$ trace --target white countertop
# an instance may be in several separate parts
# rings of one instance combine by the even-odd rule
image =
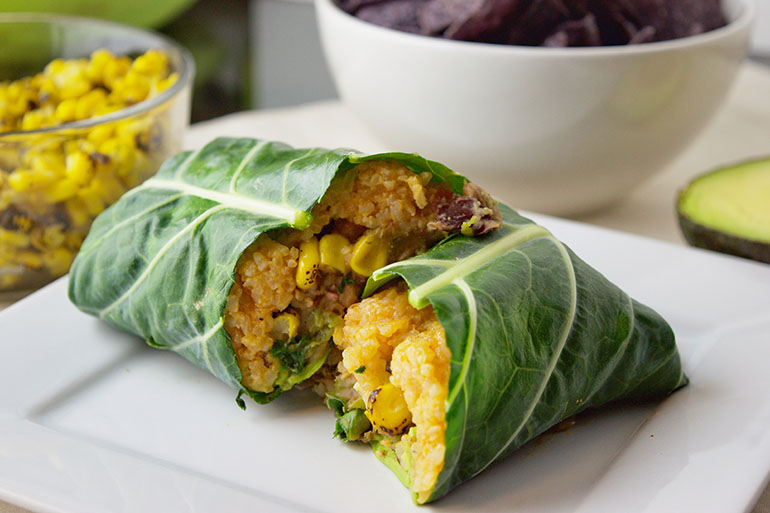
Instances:
[[[770,69],[754,64],[746,64],[742,70],[728,100],[707,128],[680,158],[638,189],[629,192],[628,196],[610,209],[577,217],[580,221],[677,243],[683,243],[676,220],[674,205],[677,191],[694,176],[719,166],[762,155],[770,155]],[[187,148],[199,147],[216,136],[245,136],[281,140],[296,146],[350,147],[366,152],[376,152],[396,149],[386,147],[347,109],[340,102],[330,101],[277,110],[245,112],[195,125],[188,132],[184,143]],[[755,508],[754,513],[770,513],[770,491],[766,490]],[[0,513],[16,513],[28,511],[0,502]]]

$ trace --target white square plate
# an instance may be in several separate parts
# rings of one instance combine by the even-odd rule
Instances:
[[[0,313],[0,498],[38,510],[76,513],[225,511],[230,512],[368,512],[419,511],[640,513],[693,511],[723,513],[748,511],[761,491],[770,470],[770,266],[550,218],[536,216],[581,256],[636,298],[658,310],[675,328],[691,385],[659,404],[614,406],[579,418],[576,427],[535,441],[433,505],[419,509],[411,504],[408,492],[364,447],[332,440],[333,416],[309,393],[289,393],[267,406],[250,405],[245,413],[234,404],[235,392],[175,355],[148,348],[142,342],[77,311],[67,300],[64,278]]]

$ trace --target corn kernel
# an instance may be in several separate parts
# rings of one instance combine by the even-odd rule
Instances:
[[[99,148],[99,152],[110,157],[117,165],[117,174],[122,177],[127,175],[133,170],[135,162],[136,154],[132,143],[122,138],[115,137],[102,144]]]
[[[92,218],[83,200],[79,198],[74,198],[66,201],[65,206],[73,225],[76,226],[83,226],[88,224]]]
[[[376,236],[372,230],[369,230],[357,240],[353,248],[350,263],[352,270],[362,276],[369,277],[373,272],[387,265],[389,245],[386,241]]]
[[[74,132],[63,138],[46,133],[28,136],[27,146],[23,152],[16,143],[0,146],[0,213],[5,214],[13,206],[47,215],[45,225],[37,225],[29,217],[11,215],[12,230],[0,230],[0,290],[14,285],[30,267],[56,276],[66,272],[93,219],[128,188],[137,184],[157,168],[157,145],[151,131],[158,128],[158,117],[164,111],[157,111],[136,121],[121,122]],[[40,129],[111,113],[157,93],[177,80],[176,74],[169,74],[168,56],[158,51],[150,51],[136,59],[114,56],[105,50],[98,50],[88,59],[53,60],[38,75],[8,82],[0,82],[0,132]],[[299,328],[292,323],[291,332]]]
[[[273,328],[271,334],[275,340],[288,340],[296,337],[297,336],[300,324],[300,319],[296,314],[289,312],[284,312],[275,317]]]
[[[387,383],[371,392],[367,400],[367,405],[366,414],[375,429],[382,434],[395,435],[402,433],[408,426],[411,422],[411,414],[405,401],[402,391],[391,383]]]
[[[73,99],[66,99],[60,103],[56,108],[54,115],[54,119],[58,122],[63,123],[74,121],[76,118],[76,108],[77,102]]]
[[[10,187],[19,192],[23,192],[29,190],[32,186],[32,177],[31,170],[17,169],[8,176],[8,183]]]
[[[61,153],[52,151],[47,151],[43,152],[28,152],[28,163],[30,167],[36,170],[44,170],[52,172],[56,176],[61,176],[65,171],[65,165],[63,157]]]
[[[30,241],[29,236],[25,234],[19,232],[8,230],[0,229],[0,241],[1,243],[16,247],[24,247],[29,245]]]
[[[321,266],[338,270],[343,273],[347,272],[347,267],[343,251],[350,245],[347,238],[339,234],[327,234],[321,238],[319,242],[320,260]]]
[[[79,189],[79,185],[73,181],[65,178],[64,180],[60,180],[54,183],[46,189],[45,196],[48,201],[52,203],[57,203],[66,200],[75,196]]]
[[[65,274],[69,268],[74,258],[74,252],[65,248],[56,248],[49,252],[43,253],[42,260],[50,273],[55,276],[59,276]]]
[[[86,69],[86,74],[91,82],[95,84],[103,83],[103,77],[105,66],[115,58],[108,50],[101,49],[92,53]]]
[[[49,226],[43,230],[42,242],[46,247],[53,248],[57,248],[65,244],[66,239],[65,235],[61,226]]]
[[[104,203],[100,196],[99,192],[94,190],[91,186],[87,188],[81,189],[76,196],[83,202],[86,211],[90,216],[95,217],[103,211],[105,207]]]
[[[32,251],[19,251],[16,256],[17,261],[21,264],[33,269],[39,269],[43,266],[43,261],[42,257],[38,252]]]
[[[309,240],[301,243],[299,250],[300,250],[299,260],[296,273],[296,286],[305,290],[312,288],[316,281],[318,272],[319,258],[318,240],[314,237]]]
[[[116,178],[109,176],[100,176],[93,179],[91,186],[92,190],[97,193],[106,204],[114,203],[124,192],[124,188],[120,182]]]
[[[131,71],[142,74],[151,75],[158,75],[167,73],[168,59],[165,54],[157,50],[149,50],[143,55],[136,58],[132,64]]]
[[[85,94],[77,100],[75,110],[75,117],[80,120],[92,117],[97,108],[106,103],[107,99],[107,93],[101,89],[96,89]]]
[[[35,130],[41,128],[45,124],[46,118],[41,112],[37,111],[28,111],[23,117],[21,127],[22,130]]]
[[[93,167],[91,159],[83,152],[78,150],[68,154],[66,158],[66,175],[69,180],[78,185],[84,184],[90,180],[93,172]]]
[[[166,79],[158,78],[154,79],[152,86],[152,89],[156,94],[164,91],[173,85],[177,81],[178,77],[178,73],[172,73]]]
[[[95,127],[91,129],[87,137],[88,141],[92,143],[96,146],[98,146],[105,141],[111,137],[112,137],[114,129],[112,125],[101,125]],[[102,115],[97,110],[96,115]]]

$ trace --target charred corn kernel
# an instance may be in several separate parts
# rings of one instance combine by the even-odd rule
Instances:
[[[312,288],[317,279],[319,263],[320,259],[319,254],[318,240],[314,237],[309,240],[301,243],[299,250],[299,259],[296,274],[296,286],[305,290]]]
[[[401,434],[411,423],[411,414],[405,401],[402,391],[390,382],[372,391],[367,399],[367,405],[366,414],[375,429],[382,434],[393,435]]]
[[[23,247],[29,245],[29,236],[22,233],[17,232],[8,230],[0,229],[0,243],[9,245],[10,246]]]
[[[384,240],[376,235],[372,230],[369,230],[357,240],[353,248],[350,263],[352,270],[358,274],[364,276],[370,276],[373,272],[387,265],[389,244]]]
[[[327,234],[321,238],[319,242],[320,260],[320,264],[326,267],[335,269],[343,273],[347,272],[347,267],[343,252],[350,245],[348,239],[339,234]]]
[[[66,240],[66,237],[63,230],[60,226],[51,226],[44,229],[43,232],[42,241],[45,246],[51,248],[57,248],[65,244]]]
[[[98,149],[98,153],[108,156],[113,162],[117,163],[117,174],[122,177],[130,173],[134,166],[134,160],[136,156],[133,145],[129,142],[121,138],[113,137],[101,144]]]
[[[27,251],[19,251],[16,256],[16,260],[21,264],[33,269],[37,269],[41,268],[43,264],[43,260],[42,256],[39,252]]]
[[[272,333],[276,340],[287,340],[297,337],[300,324],[300,319],[296,314],[289,312],[283,312],[274,318],[274,325]]]

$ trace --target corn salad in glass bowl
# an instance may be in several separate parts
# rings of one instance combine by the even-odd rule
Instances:
[[[0,53],[0,294],[34,289],[66,273],[94,218],[129,189],[153,175],[165,159],[180,150],[182,134],[189,120],[189,95],[193,64],[185,49],[153,33],[100,21],[49,15],[1,15],[0,38],[19,45],[4,55]]]

